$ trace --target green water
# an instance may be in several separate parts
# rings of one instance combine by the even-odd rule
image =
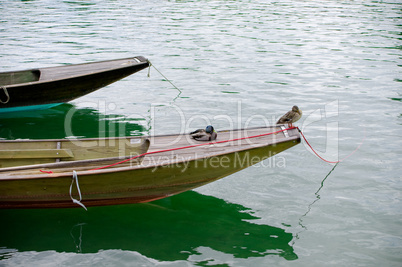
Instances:
[[[280,228],[252,223],[256,218],[250,210],[240,205],[228,203],[223,200],[209,196],[205,196],[195,192],[187,192],[164,200],[156,201],[150,204],[124,205],[114,207],[94,208],[88,213],[78,209],[61,210],[17,211],[6,211],[2,212],[3,219],[2,226],[12,230],[2,235],[2,242],[9,247],[18,247],[18,251],[48,251],[82,253],[96,253],[102,250],[115,250],[136,251],[148,257],[163,261],[185,261],[191,255],[197,255],[199,247],[206,247],[243,259],[268,255],[276,255],[287,260],[294,260],[298,258],[289,244],[293,235]],[[3,256],[4,259],[13,254],[9,253]],[[31,242],[26,239],[32,240],[40,240],[40,242]],[[42,230],[38,231],[37,225],[41,225]],[[25,223],[29,217],[29,226]]]
[[[147,129],[136,123],[137,119],[132,119],[117,115],[105,115],[94,109],[88,108],[77,108],[71,104],[63,104],[56,107],[44,110],[22,111],[14,113],[6,113],[1,115],[1,120],[0,137],[7,139],[36,139],[59,138],[64,138],[69,136],[66,132],[66,122],[71,128],[71,132],[74,136],[90,138],[95,137],[108,137],[137,135],[141,135]]]
[[[182,133],[212,124],[217,130],[271,125],[295,104],[303,111],[303,116],[297,124],[320,155],[331,161],[343,159],[338,165],[325,163],[312,153],[305,142],[261,163],[195,190],[147,204],[89,208],[37,210],[0,210],[0,266],[328,266],[402,266],[402,183],[401,92],[402,70],[401,33],[402,5],[397,1],[137,1],[0,1],[0,70],[6,71],[102,60],[142,55],[148,58],[179,90],[152,68],[149,78],[144,70],[70,103],[44,110],[0,114],[0,139],[34,139],[75,137],[96,137]]]

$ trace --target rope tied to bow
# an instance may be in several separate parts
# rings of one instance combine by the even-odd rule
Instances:
[[[82,199],[81,193],[78,180],[78,176],[75,170],[73,170],[72,183],[71,182],[69,193],[70,193],[70,197],[73,202],[74,203],[79,205],[85,209],[87,212],[87,209],[83,203],[81,203]],[[77,189],[79,196],[79,200],[73,198],[72,193],[72,188],[74,184],[75,181]]]
[[[5,104],[7,104],[9,102],[10,98],[7,88],[4,86],[0,86],[0,87],[4,92],[4,93],[7,98],[7,99],[6,101],[2,101],[0,98],[0,103]]]

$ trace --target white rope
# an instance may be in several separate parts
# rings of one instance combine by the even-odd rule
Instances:
[[[79,205],[85,209],[86,211],[87,209],[84,204],[81,203],[82,199],[81,192],[79,187],[78,178],[77,174],[75,170],[73,170],[73,175],[69,193],[70,193],[70,197],[73,202],[74,203]],[[72,193],[72,188],[75,180],[79,196],[79,200],[73,198]]]
[[[149,61],[148,60],[149,64],[148,77],[150,77],[150,70],[151,66],[167,81],[177,90],[179,91],[179,95],[180,94],[183,92],[176,86],[163,74]]]
[[[0,103],[5,104],[7,104],[9,102],[10,98],[10,97],[8,93],[7,88],[3,86],[0,87],[2,89],[3,89],[4,92],[7,98],[7,99],[6,101],[2,101],[0,98]]]

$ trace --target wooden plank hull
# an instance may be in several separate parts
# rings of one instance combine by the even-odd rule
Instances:
[[[14,84],[8,84],[10,81],[4,78],[0,88],[0,109],[18,107],[68,102],[77,98],[83,96],[108,85],[150,66],[148,60],[142,57],[136,57],[125,59],[115,60],[65,66],[40,69],[36,70],[39,74],[37,79],[30,82],[26,82]],[[2,73],[4,77],[8,73]],[[24,72],[34,72],[33,71],[22,71]],[[13,72],[8,74],[13,76]],[[26,81],[22,78],[21,81]]]
[[[141,165],[110,168],[99,170],[78,171],[78,180],[83,199],[82,203],[86,206],[96,206],[147,202],[171,196],[209,183],[256,164],[299,143],[300,139],[295,128],[290,137],[275,136],[259,138],[258,143],[233,145],[228,143],[221,146],[207,147],[201,149],[197,147],[192,148],[184,154],[172,151],[145,156]],[[29,169],[17,173],[0,171],[0,208],[55,208],[80,207],[71,201],[69,191],[72,181],[72,168],[68,171],[64,170],[59,172],[54,168],[55,172],[50,174],[42,174],[37,168]],[[79,198],[74,184],[73,198]],[[151,146],[157,144],[159,140],[151,141]]]

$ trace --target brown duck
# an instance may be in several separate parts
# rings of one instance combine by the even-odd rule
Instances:
[[[288,124],[288,127],[293,127],[293,123],[297,121],[301,118],[302,114],[302,112],[297,106],[293,106],[291,111],[288,112],[280,118],[277,122],[277,124]]]

